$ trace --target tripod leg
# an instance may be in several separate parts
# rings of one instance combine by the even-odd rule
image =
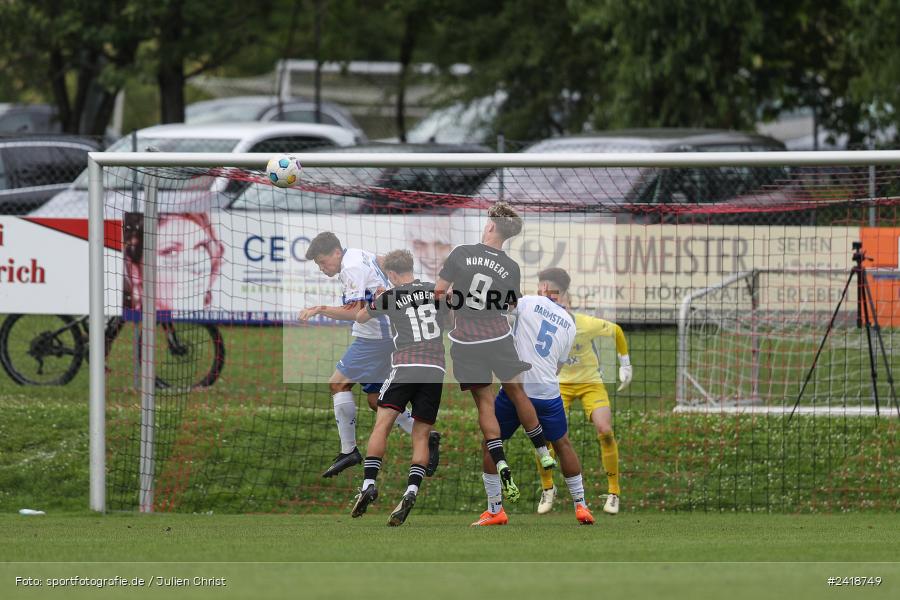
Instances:
[[[876,415],[880,415],[880,407],[877,384],[877,370],[872,341],[871,323],[869,310],[867,281],[865,272],[862,268],[858,276],[859,282],[859,294],[858,303],[862,305],[862,312],[866,333],[870,370],[870,380],[872,388],[872,396],[876,410]],[[874,307],[871,315],[874,316]]]
[[[864,283],[864,287],[866,294],[866,302],[870,309],[872,315],[873,325],[879,345],[886,372],[886,376],[889,386],[892,402],[900,418],[900,404],[897,397],[893,379],[892,372],[885,347],[880,325],[878,322],[875,303],[871,291],[866,272],[863,270],[861,274]]]
[[[839,312],[848,290],[853,277],[856,272],[855,266],[851,271],[843,290],[840,298],[824,334],[815,356],[812,364],[801,387],[800,391],[790,414],[788,422],[790,422],[796,410],[813,373],[823,349],[829,335],[833,328],[834,323]]]

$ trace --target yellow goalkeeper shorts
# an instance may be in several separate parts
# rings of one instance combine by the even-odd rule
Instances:
[[[604,383],[580,383],[576,384],[560,384],[561,396],[567,413],[574,400],[580,399],[586,418],[590,420],[592,412],[597,408],[611,406],[608,395]]]

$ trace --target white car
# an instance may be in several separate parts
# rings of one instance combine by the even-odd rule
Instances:
[[[139,130],[136,135],[136,144],[131,135],[125,136],[106,150],[113,152],[139,151],[152,150],[175,152],[258,152],[275,154],[304,151],[313,148],[354,145],[355,137],[352,131],[331,125],[250,122],[246,123],[197,125],[176,124],[156,126]],[[207,169],[159,169],[159,212],[203,212],[224,207],[246,187],[246,182],[209,175]],[[143,211],[143,184],[147,171],[122,167],[104,168],[105,214],[107,219],[121,219],[124,212]],[[30,215],[44,217],[88,217],[88,178],[85,170],[72,184]]]

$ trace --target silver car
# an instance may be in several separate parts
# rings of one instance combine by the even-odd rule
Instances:
[[[316,124],[315,102],[309,99],[293,98],[280,100],[277,96],[258,95],[230,97],[194,102],[186,107],[185,122],[189,124],[233,123],[249,121],[303,123]],[[348,110],[337,104],[323,100],[320,105],[320,123],[344,128],[353,132],[359,144],[367,141],[366,134]]]
[[[488,179],[476,195],[484,198],[505,200],[517,205],[545,209],[574,210],[615,214],[624,218],[644,220],[640,206],[667,205],[672,213],[699,205],[708,206],[719,203],[749,208],[760,203],[783,202],[790,189],[790,173],[785,167],[734,167],[661,169],[629,167],[594,168],[507,168]],[[529,147],[525,153],[598,153],[720,151],[783,151],[785,146],[776,140],[760,135],[728,131],[685,129],[650,129],[614,131],[548,139]],[[667,211],[656,208],[655,212],[661,214]]]

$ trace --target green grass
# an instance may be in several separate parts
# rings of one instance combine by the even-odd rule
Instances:
[[[897,559],[900,552],[900,514],[844,515],[820,516],[800,515],[651,514],[607,516],[597,511],[598,523],[592,527],[578,525],[569,502],[561,502],[549,516],[525,515],[512,516],[508,527],[469,528],[484,506],[461,515],[423,515],[413,511],[407,523],[398,529],[385,526],[395,498],[382,496],[361,519],[350,519],[349,510],[333,515],[120,515],[96,516],[80,514],[28,518],[15,515],[0,515],[0,561],[81,561],[87,556],[96,561],[292,561],[355,562],[373,560],[394,562],[569,561],[761,561],[866,562]],[[549,552],[549,546],[574,549],[578,552]]]
[[[625,394],[613,394],[616,432],[620,447],[624,510],[821,512],[900,509],[900,455],[897,451],[900,428],[895,420],[797,417],[789,426],[782,416],[731,417],[672,414],[675,334],[671,328],[637,330],[629,333],[636,381]],[[227,358],[223,377],[212,389],[190,393],[159,392],[157,399],[157,510],[194,512],[323,513],[343,511],[359,483],[359,468],[329,481],[318,477],[337,451],[330,397],[324,383],[282,384],[282,329],[225,327]],[[87,505],[87,389],[86,368],[66,387],[21,387],[0,377],[0,512],[27,507],[80,511]],[[444,432],[443,464],[417,509],[424,514],[473,511],[483,500],[477,424],[472,401],[448,384],[437,427]],[[113,510],[134,510],[137,498],[140,398],[132,387],[131,330],[126,326],[111,355],[107,399],[108,501]],[[346,343],[346,332],[325,328],[297,329],[297,363],[322,380],[331,372],[333,356]],[[594,434],[577,407],[570,419],[570,434],[583,461],[589,498],[596,505],[607,489]],[[528,512],[536,501],[538,485],[527,441],[520,434],[509,443],[508,452],[524,495],[521,511]],[[403,488],[409,453],[408,437],[392,435],[382,480],[388,493]],[[361,407],[359,434],[361,441],[371,427],[372,413]]]
[[[591,528],[577,525],[568,506],[547,517],[515,516],[508,527],[467,528],[474,515],[438,516],[413,514],[402,528],[385,528],[389,502],[379,502],[360,520],[351,520],[347,514],[324,516],[66,515],[31,518],[0,515],[0,569],[0,593],[5,597],[35,597],[36,592],[14,587],[15,577],[123,576],[128,577],[225,577],[228,588],[156,589],[183,597],[281,597],[288,593],[305,597],[338,598],[361,594],[371,598],[406,597],[452,598],[501,594],[510,597],[555,597],[566,592],[646,597],[664,593],[668,597],[815,597],[828,593],[886,598],[900,590],[900,563],[884,563],[897,558],[900,545],[895,534],[900,525],[900,514],[812,516],[689,514],[622,515],[602,518]],[[882,586],[834,592],[827,587],[827,576],[882,576]],[[118,589],[129,597],[147,596],[153,589]],[[63,591],[42,589],[46,598]],[[90,589],[73,590],[90,598]]]
[[[729,417],[673,414],[675,335],[670,328],[629,332],[636,381],[626,394],[614,395],[615,425],[622,461],[623,513],[589,528],[575,524],[565,491],[553,516],[533,516],[538,486],[527,441],[517,436],[508,451],[525,497],[510,510],[511,526],[475,530],[466,526],[483,510],[477,425],[471,401],[448,385],[439,424],[445,435],[442,465],[435,479],[428,480],[410,521],[400,529],[385,528],[386,515],[404,488],[409,449],[407,437],[393,434],[381,482],[382,497],[362,520],[349,519],[348,507],[361,473],[358,468],[327,482],[318,476],[335,452],[336,438],[327,391],[322,384],[282,384],[282,341],[280,328],[223,328],[228,356],[223,377],[212,389],[188,394],[158,394],[157,510],[162,514],[113,513],[105,516],[87,514],[87,369],[66,387],[24,388],[0,379],[0,598],[117,597],[215,598],[282,597],[348,598],[573,597],[761,598],[896,597],[900,588],[900,563],[896,532],[900,527],[900,428],[895,420],[798,418],[789,427],[781,416]],[[134,509],[140,396],[131,388],[130,331],[124,330],[109,364],[107,422],[110,507]],[[226,577],[228,587],[76,589],[16,588],[15,577],[115,576],[130,577]],[[593,432],[577,409],[570,417],[571,435],[583,460],[589,501],[598,513],[605,485]],[[338,343],[333,330],[303,330],[298,349],[303,368],[327,378]],[[827,576],[882,576],[882,586],[832,589],[826,583]],[[48,517],[21,517],[14,512],[24,507],[48,510]],[[371,427],[371,412],[361,409],[360,437]]]

